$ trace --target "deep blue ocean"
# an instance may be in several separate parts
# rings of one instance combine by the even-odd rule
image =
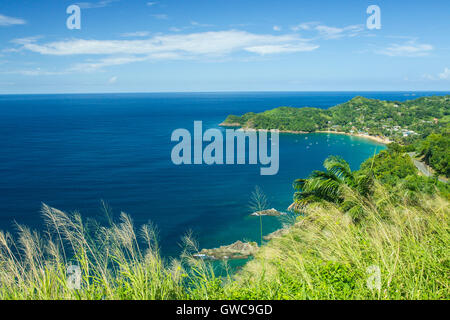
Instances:
[[[231,243],[237,240],[259,240],[259,218],[250,217],[249,200],[256,185],[260,186],[269,199],[270,206],[283,211],[290,205],[293,193],[292,184],[295,178],[305,177],[313,170],[322,168],[322,162],[328,155],[339,155],[348,160],[353,169],[357,169],[361,162],[384,147],[378,144],[364,139],[346,136],[321,134],[300,135],[284,134],[280,135],[280,170],[276,176],[260,176],[260,165],[209,165],[175,166],[171,160],[171,150],[176,143],[170,141],[172,130],[184,127],[192,132],[194,120],[202,120],[204,129],[215,128],[230,114],[242,115],[247,112],[260,112],[280,106],[327,108],[346,101],[357,95],[373,98],[402,101],[434,93],[428,92],[408,92],[274,93],[186,93],[63,95],[0,95],[0,229],[14,231],[14,221],[40,230],[41,226],[40,206],[42,202],[68,212],[78,211],[85,217],[102,219],[101,199],[105,200],[117,215],[122,211],[130,214],[137,226],[150,221],[158,227],[160,244],[164,255],[177,256],[180,251],[181,237],[190,229],[202,249]],[[281,223],[277,218],[263,217],[264,234],[274,231]]]

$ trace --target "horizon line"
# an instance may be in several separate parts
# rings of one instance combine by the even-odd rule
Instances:
[[[0,96],[15,95],[95,95],[118,94],[191,94],[202,94],[225,93],[356,93],[360,92],[369,93],[390,93],[394,92],[403,93],[423,93],[427,92],[436,93],[446,93],[450,94],[450,90],[446,91],[447,90],[281,90],[251,90],[247,91],[239,90],[218,90],[216,91],[134,91],[112,92],[76,92],[46,93],[0,93]]]

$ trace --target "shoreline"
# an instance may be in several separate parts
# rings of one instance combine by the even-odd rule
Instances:
[[[337,131],[321,131],[307,132],[303,131],[283,130],[279,130],[280,133],[302,134],[321,133],[343,135],[344,135],[363,138],[366,139],[370,140],[386,145],[391,143],[392,141],[387,138],[378,136],[374,136],[362,134],[349,133]],[[219,126],[224,127],[240,127],[242,130],[247,131],[270,131],[267,129],[257,129],[245,127],[242,127],[242,125],[237,123],[220,123]]]
[[[392,141],[385,137],[375,136],[368,135],[364,134],[358,134],[335,131],[316,131],[316,133],[328,133],[333,134],[346,135],[351,136],[358,137],[371,140],[385,145],[392,143]]]

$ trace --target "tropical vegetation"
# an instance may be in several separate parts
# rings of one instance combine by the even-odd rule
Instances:
[[[318,132],[323,131],[376,136],[388,139],[406,146],[410,146],[409,151],[416,151],[423,159],[429,165],[435,170],[437,174],[448,176],[450,170],[448,150],[450,146],[450,95],[440,96],[423,97],[403,102],[369,99],[358,96],[345,103],[327,109],[282,107],[260,113],[248,113],[241,116],[231,115],[223,122],[224,126],[238,126],[256,129],[277,129],[290,132]]]
[[[450,145],[450,131],[440,134],[435,133],[431,134],[425,139],[419,143],[417,143],[417,150],[419,154],[428,165],[435,169],[437,173],[446,176],[450,176],[450,151],[449,153]]]

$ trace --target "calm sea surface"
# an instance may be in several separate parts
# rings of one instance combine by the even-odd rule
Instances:
[[[176,166],[171,163],[171,150],[175,144],[170,141],[172,131],[178,128],[193,130],[193,121],[202,119],[204,129],[215,128],[230,114],[240,115],[246,112],[259,112],[279,106],[310,107],[326,108],[346,101],[357,95],[373,98],[403,101],[432,93],[391,92],[387,93],[347,92],[343,93],[198,93],[63,95],[22,95],[0,96],[0,229],[14,231],[14,221],[35,228],[42,228],[40,210],[42,202],[68,212],[79,211],[85,217],[102,218],[100,200],[105,200],[117,215],[122,211],[130,214],[137,225],[152,221],[158,228],[163,255],[177,255],[180,250],[180,237],[191,229],[201,247],[212,247],[240,240],[258,240],[260,219],[249,216],[248,201],[256,185],[260,186],[268,197],[271,207],[284,211],[292,200],[292,183],[294,179],[307,176],[312,170],[321,169],[323,160],[330,155],[340,155],[349,161],[353,169],[357,169],[361,162],[383,148],[380,144],[358,138],[346,136],[319,134],[302,135],[284,134],[280,135],[280,171],[276,176],[259,176],[260,165]],[[265,235],[281,226],[277,218],[263,217]]]

